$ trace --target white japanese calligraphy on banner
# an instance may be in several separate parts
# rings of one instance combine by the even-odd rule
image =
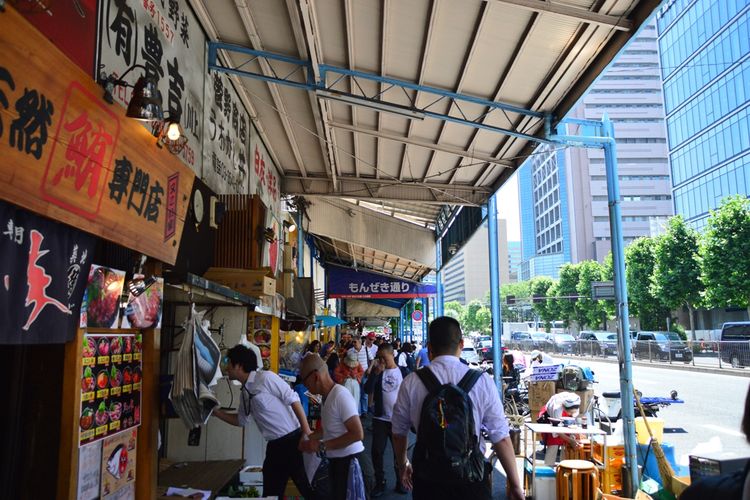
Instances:
[[[349,283],[349,292],[354,293],[368,294],[371,293],[406,293],[410,291],[410,284],[406,282],[394,282],[382,281],[384,282],[363,283],[365,282],[355,283]]]
[[[203,153],[203,179],[210,188],[220,194],[248,194],[248,146],[250,118],[228,76],[224,73],[213,71],[206,76],[204,101],[205,107],[205,116]]]
[[[259,196],[261,200],[266,207],[273,215],[276,220],[281,220],[280,183],[279,173],[271,158],[258,133],[253,125],[251,135],[251,143],[250,155],[251,159],[250,180],[250,194]]]
[[[199,175],[202,157],[203,111],[203,96],[206,37],[186,0],[106,0],[104,4],[99,30],[100,63],[99,74],[121,76],[135,63],[146,67],[133,69],[124,79],[132,86],[141,75],[155,79],[162,96],[162,106],[166,118],[179,119],[188,140],[179,155],[184,163]],[[132,87],[117,86],[112,93],[115,100],[126,107],[132,94]]]

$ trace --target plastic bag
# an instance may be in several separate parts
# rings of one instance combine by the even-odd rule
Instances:
[[[366,499],[364,479],[359,462],[356,458],[352,458],[350,463],[347,484],[347,491],[346,500],[362,500]]]

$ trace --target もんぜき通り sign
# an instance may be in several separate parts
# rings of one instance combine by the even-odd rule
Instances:
[[[155,146],[155,138],[137,122],[126,117],[121,106],[106,104],[102,97],[102,89],[83,71],[66,58],[55,46],[12,9],[8,8],[0,17],[0,109],[0,198],[169,263],[175,262],[194,174],[170,153]]]

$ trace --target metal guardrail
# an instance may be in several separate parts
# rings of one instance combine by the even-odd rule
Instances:
[[[687,364],[709,368],[732,369],[743,369],[750,366],[750,341],[690,341],[680,342],[640,341],[633,339],[631,342],[632,360],[653,363]],[[579,356],[595,360],[599,358],[617,358],[617,346],[610,341],[579,340],[568,342],[542,341],[525,339],[520,341],[512,340],[503,340],[503,346],[513,350],[519,350],[527,353],[536,350],[552,356],[559,355]]]

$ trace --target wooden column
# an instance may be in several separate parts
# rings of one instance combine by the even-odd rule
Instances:
[[[160,369],[160,337],[161,333],[159,329],[149,329],[142,332],[142,372],[143,376],[141,390],[141,424],[138,430],[136,474],[136,490],[135,497],[139,499],[156,498],[156,491],[158,476],[158,442],[160,399],[159,391]]]
[[[65,355],[63,378],[60,443],[58,474],[57,498],[61,500],[77,498],[78,461],[79,457],[79,424],[81,400],[82,352],[82,345],[84,330],[79,328],[76,333],[75,339],[65,345]]]

